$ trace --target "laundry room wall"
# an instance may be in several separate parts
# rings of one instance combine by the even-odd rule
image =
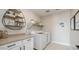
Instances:
[[[70,43],[70,10],[66,10],[61,12],[55,13],[53,15],[45,16],[47,17],[42,17],[43,20],[42,21],[45,26],[44,26],[43,30],[45,31],[49,31],[51,34],[52,43],[55,43],[53,42],[65,45],[68,45],[69,47]],[[60,23],[64,23],[64,27],[61,27]]]

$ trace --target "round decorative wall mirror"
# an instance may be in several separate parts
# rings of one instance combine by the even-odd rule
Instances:
[[[25,22],[25,17],[24,17],[22,12],[18,9],[8,9],[3,16],[2,20],[2,24],[7,28],[13,30],[20,30],[25,26],[26,20]]]

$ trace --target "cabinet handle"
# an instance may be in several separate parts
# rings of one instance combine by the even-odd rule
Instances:
[[[6,47],[8,47],[8,48],[16,45],[17,44],[13,44]]]
[[[25,46],[23,46],[24,51],[25,50]]]
[[[20,49],[21,51],[21,46]]]

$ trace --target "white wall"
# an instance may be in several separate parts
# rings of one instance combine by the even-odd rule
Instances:
[[[69,37],[70,33],[70,11],[68,10],[69,11],[64,11],[59,13],[55,15],[54,16],[54,41],[57,42],[62,43],[60,44],[70,45],[70,35]],[[59,25],[62,21],[64,24],[64,28],[63,28]]]
[[[70,45],[70,35],[69,37],[70,33],[70,10],[66,11],[61,12],[51,15],[44,17],[42,17],[43,21],[42,19],[44,26],[45,24],[44,31],[48,31],[51,32],[52,36],[51,40],[52,38],[52,42],[55,42],[66,45]],[[64,26],[66,27],[62,28],[61,27],[59,24],[61,22],[64,22]]]
[[[53,16],[51,15],[49,16],[43,17],[42,16],[41,21],[44,26],[43,31],[49,32],[50,33],[50,37],[51,41],[54,39],[53,30],[54,29],[53,24],[54,23],[53,20]]]
[[[70,29],[70,20],[78,10],[79,9],[73,9],[71,10],[65,11],[51,15],[44,17],[40,18],[44,20],[41,20],[45,26],[43,29],[45,31],[49,31],[50,32],[52,36],[51,35],[52,42],[56,42],[62,44],[75,46],[73,45],[79,45],[79,31],[74,31]],[[64,22],[65,24],[65,28],[61,28],[59,25],[60,22]]]
[[[26,32],[26,28],[28,26],[24,26],[26,27],[24,28],[21,30],[11,30],[4,27],[2,23],[2,18],[4,14],[6,11],[6,9],[0,9],[0,30],[7,30],[8,32],[8,34],[14,34],[25,33]],[[26,25],[30,20],[31,19],[39,20],[41,18],[39,18],[32,12],[26,9],[22,9],[21,11],[23,12],[26,22]]]

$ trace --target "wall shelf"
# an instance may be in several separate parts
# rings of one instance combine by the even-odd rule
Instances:
[[[4,26],[10,29],[15,30],[13,29],[18,30],[19,30],[23,28],[24,27],[26,22],[25,19],[25,18],[20,10],[16,9],[8,9],[4,15],[2,19],[2,22]],[[8,20],[8,23],[5,22]]]

